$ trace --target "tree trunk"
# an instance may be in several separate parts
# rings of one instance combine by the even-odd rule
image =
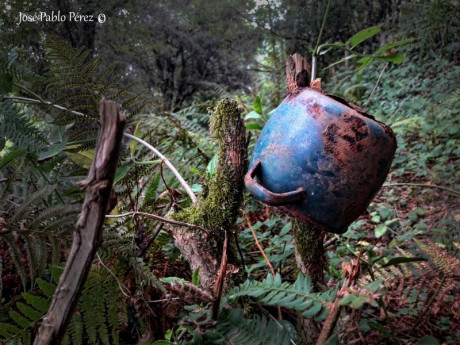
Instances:
[[[217,170],[207,179],[203,194],[196,202],[188,208],[170,216],[174,219],[201,226],[208,231],[193,230],[175,227],[172,230],[176,245],[189,263],[192,271],[199,269],[200,282],[203,290],[212,291],[216,280],[222,255],[225,233],[233,230],[242,201],[244,186],[244,176],[248,167],[247,152],[248,141],[245,132],[245,127],[237,101],[227,99],[220,101],[211,117],[211,133],[217,140],[219,145]],[[229,264],[236,264],[236,256],[229,247],[228,260]]]
[[[323,240],[323,232],[311,225],[298,220],[293,220],[293,228],[295,240],[295,255],[297,264],[303,274],[310,276],[317,291],[321,290],[321,285],[324,284],[324,269],[326,260],[324,251]],[[304,345],[315,344],[322,327],[321,323],[316,322],[312,319],[302,318],[299,314],[298,327],[299,344],[306,344]]]

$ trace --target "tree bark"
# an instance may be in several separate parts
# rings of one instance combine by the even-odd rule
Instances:
[[[191,207],[170,216],[174,219],[201,226],[208,231],[195,230],[173,227],[172,231],[175,239],[176,246],[189,262],[192,271],[199,269],[200,282],[203,289],[209,291],[213,291],[216,278],[218,273],[225,233],[233,229],[241,206],[244,187],[244,176],[248,167],[247,152],[248,141],[245,132],[245,126],[241,116],[241,112],[236,101],[228,99],[220,101],[211,117],[211,134],[217,139],[219,146],[217,168],[211,177],[207,179],[203,194]],[[236,257],[230,249],[228,260],[230,264],[236,264]]]
[[[293,220],[293,228],[295,240],[295,256],[297,264],[303,274],[310,276],[317,292],[321,290],[321,286],[324,282],[324,269],[326,260],[323,243],[323,235],[322,231],[307,223],[297,220]],[[320,323],[308,318],[302,318],[299,314],[298,327],[299,344],[305,344],[303,345],[315,344],[320,334],[322,327]]]
[[[95,157],[87,178],[78,184],[87,191],[82,210],[74,230],[72,246],[67,262],[58,284],[49,310],[39,330],[38,335],[33,345],[59,344],[73,311],[90,269],[93,260],[101,240],[102,230],[118,159],[125,121],[125,114],[121,113],[115,103],[101,100],[100,105],[100,128],[97,141]]]

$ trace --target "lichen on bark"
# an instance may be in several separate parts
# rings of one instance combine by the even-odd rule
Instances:
[[[224,231],[230,231],[234,228],[237,216],[242,203],[244,186],[244,176],[248,166],[247,151],[248,142],[245,132],[245,126],[241,116],[241,111],[236,101],[229,99],[223,99],[217,105],[211,116],[210,123],[210,130],[213,137],[218,142],[218,163],[215,173],[206,180],[206,192],[191,206],[172,215],[171,218],[185,222],[202,226],[207,232],[188,229],[173,228],[173,234],[176,241],[176,245],[189,262],[192,270],[200,268],[200,280],[203,287],[209,289],[213,286],[222,253],[221,253],[224,235]],[[229,263],[234,256],[230,251],[229,256]]]

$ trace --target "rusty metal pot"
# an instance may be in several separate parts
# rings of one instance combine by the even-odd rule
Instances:
[[[360,108],[337,97],[326,95],[319,89],[306,87],[290,95],[280,104],[266,124],[256,144],[245,179],[246,188],[257,199],[270,206],[277,206],[297,218],[308,222],[329,232],[343,233],[358,216],[363,213],[383,183],[389,171],[396,148],[395,136],[390,127],[376,120]]]

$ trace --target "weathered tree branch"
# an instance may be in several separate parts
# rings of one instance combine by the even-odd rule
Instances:
[[[116,104],[112,102],[101,100],[100,105],[100,128],[98,136],[95,157],[87,178],[78,185],[87,190],[81,213],[74,230],[73,241],[70,253],[56,290],[49,310],[39,330],[38,335],[33,345],[59,344],[82,289],[101,240],[102,228],[108,203],[119,154],[120,146],[123,135],[123,131],[126,119],[124,114],[120,112]]]
[[[248,143],[245,132],[245,126],[241,116],[241,112],[236,101],[227,98],[219,102],[211,118],[211,134],[217,139],[219,146],[217,171],[207,181],[203,195],[193,204],[189,208],[172,215],[171,218],[203,227],[209,231],[192,231],[177,227],[172,229],[177,247],[188,261],[193,271],[199,268],[200,281],[202,288],[208,291],[213,291],[216,278],[218,273],[225,232],[233,229],[242,200],[244,185],[244,178],[247,168],[247,147]],[[229,263],[235,260],[229,252]]]

